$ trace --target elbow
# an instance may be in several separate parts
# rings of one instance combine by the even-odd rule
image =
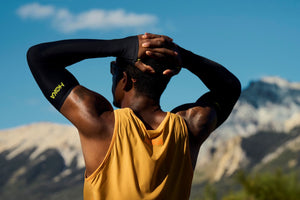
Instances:
[[[38,45],[37,45],[30,47],[27,52],[26,55],[28,65],[30,69],[34,68],[38,62],[39,61],[40,61],[42,56],[41,53],[40,49]]]
[[[39,51],[37,46],[33,46],[29,48],[26,55],[27,59],[27,61],[29,61],[34,60],[37,56],[38,58]]]
[[[234,84],[233,89],[236,99],[236,101],[237,101],[241,94],[242,90],[241,84],[239,80],[239,79],[236,78],[236,80]]]
[[[242,90],[242,87],[240,82],[238,78],[237,80],[237,87],[236,85],[237,98],[239,98],[241,94]]]
[[[231,79],[228,89],[230,91],[228,91],[232,99],[235,103],[238,100],[241,94],[242,89],[241,84],[238,78],[233,75],[233,77]]]

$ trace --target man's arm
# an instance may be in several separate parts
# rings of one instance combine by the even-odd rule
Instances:
[[[112,111],[112,106],[104,97],[81,86],[79,84],[75,77],[66,69],[66,67],[85,59],[111,56],[122,57],[133,63],[137,59],[139,46],[138,38],[137,35],[123,39],[107,40],[86,39],[64,40],[39,44],[30,48],[27,53],[28,64],[34,77],[43,93],[49,102],[66,117],[81,131],[85,133],[89,131],[84,130],[91,121],[91,117],[95,116],[99,116],[106,111]],[[67,97],[70,97],[67,102]]]
[[[182,60],[182,66],[187,69],[201,79],[201,80],[207,87],[210,91],[199,98],[195,103],[196,105],[200,104],[209,105],[213,106],[217,113],[217,121],[216,128],[220,125],[227,119],[240,95],[241,91],[241,86],[239,80],[230,72],[226,68],[219,64],[215,62],[201,56],[195,54],[180,47],[179,46],[179,50]],[[174,111],[182,109],[181,106],[174,110]]]
[[[27,60],[32,73],[40,88],[45,96],[54,107],[59,111],[67,95],[75,86],[79,84],[76,79],[72,76],[70,72],[66,70],[66,67],[82,60],[90,58],[113,56],[120,56],[133,61],[137,59],[138,43],[138,37],[131,37],[127,38],[114,40],[93,40],[89,39],[67,40],[38,44],[30,48],[27,53]]]
[[[241,86],[239,80],[234,75],[221,65],[204,57],[197,55],[174,44],[171,42],[165,44],[168,48],[175,49],[179,55],[173,55],[167,54],[163,51],[159,51],[155,52],[151,49],[145,53],[150,56],[159,56],[175,64],[180,65],[194,74],[207,86],[210,91],[202,96],[194,103],[181,105],[171,111],[174,112],[180,112],[187,111],[195,113],[199,113],[200,117],[190,117],[194,121],[195,126],[199,123],[202,130],[203,121],[207,121],[207,120],[212,121],[210,117],[205,117],[208,119],[204,120],[204,116],[211,115],[216,114],[215,118],[213,127],[209,128],[215,129],[227,119],[240,95],[241,91]],[[155,48],[155,45],[160,45],[159,41],[151,43],[143,43],[142,46]],[[158,36],[154,34],[148,34],[146,38],[154,38]],[[207,108],[204,115],[204,111],[199,111],[199,108]],[[199,135],[196,130],[194,134]],[[199,118],[203,120],[195,120]]]
[[[147,66],[140,62],[136,62],[137,58],[140,58],[145,55],[146,48],[141,47],[141,43],[146,41],[150,42],[157,41],[172,40],[167,37],[157,37],[150,39],[144,38],[143,34],[122,39],[106,40],[85,39],[65,40],[39,44],[32,47],[28,50],[27,55],[28,63],[34,77],[43,93],[50,103],[65,116],[78,128],[85,121],[89,122],[91,119],[86,118],[86,112],[96,117],[100,116],[104,111],[112,111],[112,106],[104,97],[81,86],[79,84],[75,77],[65,68],[84,59],[111,56],[116,57],[121,57],[134,64],[142,71],[149,71],[154,70],[149,66]],[[167,49],[164,50],[171,54],[174,52]],[[88,127],[85,123],[82,127]],[[161,47],[161,45],[156,45],[156,47]],[[84,98],[84,104],[82,103]]]
[[[206,94],[202,95],[195,103],[185,104],[175,108],[172,112],[179,114],[185,119],[190,133],[190,140],[191,156],[193,161],[193,165],[195,166],[201,144],[205,141],[212,131],[222,124],[227,119],[239,97],[241,92],[241,86],[239,80],[234,75],[221,65],[208,59],[197,55],[178,46],[178,51],[182,59],[182,67],[187,69],[201,79],[202,82],[206,85],[209,90]]]
[[[85,59],[91,58],[111,56],[117,56],[122,57],[132,62],[136,60],[139,42],[137,36],[115,40],[65,40],[40,44],[30,48],[27,54],[28,63],[34,77],[43,93],[50,103],[75,125],[79,132],[84,157],[86,166],[86,170],[88,175],[92,173],[97,168],[104,158],[108,149],[113,131],[114,121],[113,109],[111,105],[103,96],[92,91],[80,85],[76,79],[66,68],[68,66]]]

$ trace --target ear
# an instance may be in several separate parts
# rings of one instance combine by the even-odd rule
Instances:
[[[128,76],[126,72],[123,72],[123,84],[124,82],[123,89],[126,91],[128,91],[132,89],[133,87],[133,81],[131,80],[133,80],[129,75]]]

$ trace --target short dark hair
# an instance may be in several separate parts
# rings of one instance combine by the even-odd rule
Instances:
[[[127,73],[128,77],[128,78],[132,78],[136,80],[134,86],[138,94],[144,95],[149,97],[150,98],[155,100],[159,100],[159,99],[166,87],[170,80],[170,76],[163,75],[163,71],[167,69],[172,69],[175,67],[173,66],[169,66],[168,63],[160,62],[159,61],[149,57],[146,57],[140,60],[146,64],[151,66],[155,71],[155,73],[151,73],[143,72],[136,67],[132,64],[121,58],[117,58],[116,60],[116,64],[118,68]]]

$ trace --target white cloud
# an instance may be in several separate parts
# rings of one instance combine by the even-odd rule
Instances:
[[[100,9],[95,9],[76,14],[71,13],[69,10],[65,9],[56,8],[52,6],[45,6],[35,3],[22,6],[17,12],[20,17],[25,18],[30,18],[34,19],[43,18],[49,17],[54,27],[63,32],[74,32],[80,30],[96,30],[126,28],[137,28],[146,26],[153,25],[157,22],[157,17],[153,15],[147,14],[143,14],[129,13],[122,9],[114,10],[109,11]]]
[[[54,14],[55,10],[56,9],[52,6],[47,6],[41,5],[37,3],[30,3],[32,4],[28,4],[21,7],[17,10],[17,14],[23,18],[31,18],[36,19],[45,18],[50,16]]]

